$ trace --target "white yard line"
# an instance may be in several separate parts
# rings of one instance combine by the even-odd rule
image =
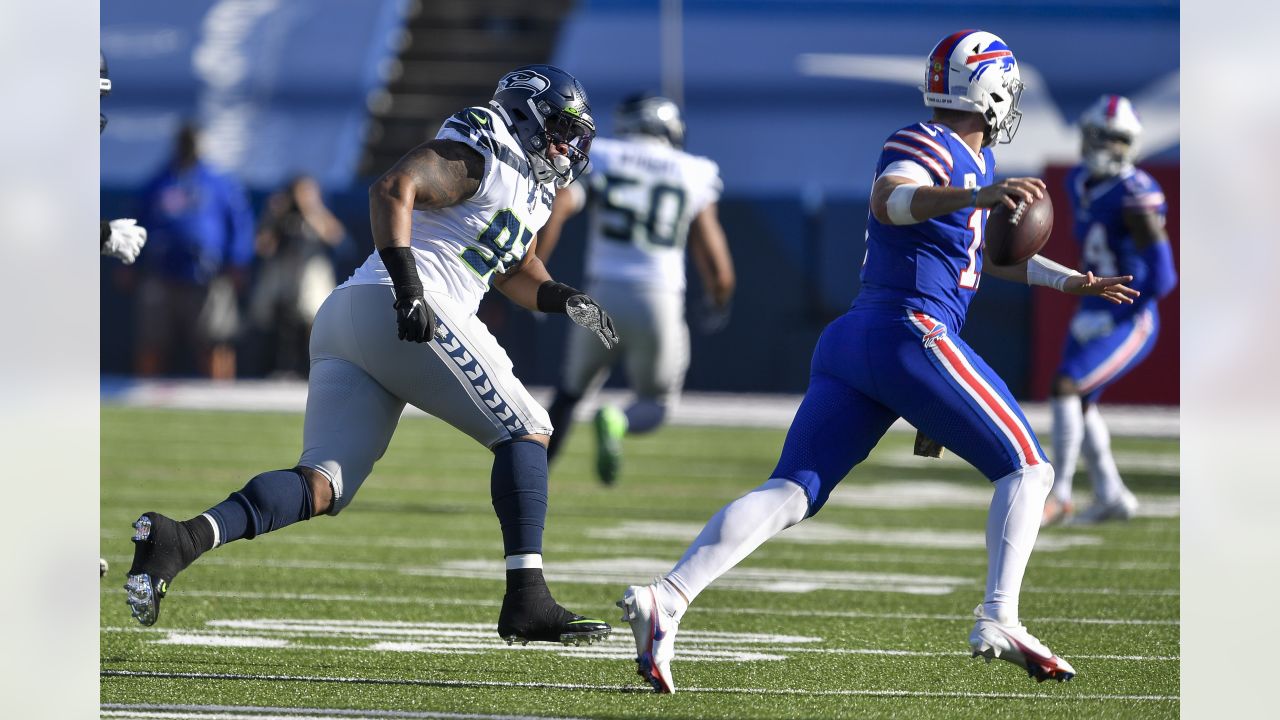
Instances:
[[[371,709],[268,707],[260,706],[187,705],[102,703],[100,717],[185,719],[200,720],[334,720],[399,719],[504,720],[577,720],[572,718],[551,718],[544,716],[505,715],[420,711],[406,711]]]
[[[101,670],[102,677],[139,677],[169,679],[230,680],[419,686],[461,688],[528,688],[640,693],[652,692],[651,688],[634,685],[603,685],[579,683],[557,683],[427,679],[371,678],[224,673],[190,673],[114,670]],[[866,689],[816,690],[785,688],[709,688],[685,687],[678,690],[683,693],[740,694],[771,696],[846,696],[1002,699],[1034,699],[1064,702],[1120,701],[1175,702],[1180,700],[1178,695],[1084,694],[1054,695],[1047,692],[1035,693],[929,691],[884,689]]]

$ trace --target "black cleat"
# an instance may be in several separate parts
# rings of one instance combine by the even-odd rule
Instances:
[[[174,577],[191,563],[199,554],[189,534],[178,522],[157,513],[144,513],[133,525],[135,549],[133,563],[128,573],[126,585],[126,602],[131,608],[132,614],[142,625],[149,626],[154,624],[158,618],[160,601],[165,596]]]
[[[612,628],[607,622],[572,613],[556,603],[546,586],[533,586],[510,591],[505,595],[497,629],[499,635],[510,645],[518,641],[523,645],[533,642],[557,642],[567,645],[591,644],[608,637]]]

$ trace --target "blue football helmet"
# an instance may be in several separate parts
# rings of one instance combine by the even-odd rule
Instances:
[[[585,89],[572,75],[551,65],[526,65],[506,74],[499,82],[490,105],[504,120],[520,143],[538,183],[554,181],[560,187],[570,184],[585,171],[589,162],[589,148],[596,131]],[[568,146],[568,154],[550,158],[546,152],[552,144]]]
[[[616,134],[621,136],[630,135],[640,135],[660,138],[666,140],[672,147],[681,148],[684,143],[686,127],[682,119],[680,109],[674,101],[664,97],[645,94],[638,94],[627,97],[616,109],[614,118]]]

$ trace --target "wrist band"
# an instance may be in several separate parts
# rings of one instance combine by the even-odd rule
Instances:
[[[893,225],[908,225],[920,222],[911,214],[911,203],[914,195],[920,186],[915,184],[901,184],[894,187],[889,196],[886,203],[886,209],[889,219]]]
[[[1039,255],[1035,255],[1027,261],[1026,269],[1027,273],[1027,284],[1032,285],[1048,286],[1060,292],[1069,278],[1082,275],[1080,273]]]
[[[547,280],[538,287],[536,301],[538,310],[545,313],[565,313],[567,300],[571,297],[583,294],[581,291],[562,283],[551,280]]]
[[[423,287],[416,266],[412,251],[409,247],[393,247],[379,249],[379,255],[391,278],[394,286],[396,298],[400,299],[406,296],[423,295]]]

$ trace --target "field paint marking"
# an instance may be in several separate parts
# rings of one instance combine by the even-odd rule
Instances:
[[[468,600],[453,598],[430,598],[415,596],[386,596],[238,591],[182,590],[182,596],[253,600],[282,600],[312,602],[471,606],[500,607],[502,603],[496,600]],[[713,605],[698,605],[699,612],[733,615],[772,615],[790,617],[819,617],[869,619],[965,621],[973,618],[968,614],[883,613],[860,611],[790,610],[761,608],[720,607]],[[1180,626],[1180,620],[1099,618],[1044,617],[1031,618],[1032,622],[1053,622],[1102,625],[1129,625]],[[120,589],[112,587],[100,590],[103,595],[117,595]]]
[[[832,492],[827,504],[833,506],[869,509],[984,508],[990,505],[992,490],[987,484],[950,482],[937,480],[905,480],[900,481],[865,484],[841,484]],[[1180,514],[1180,501],[1178,496],[1142,494],[1140,498],[1138,517],[1178,518]],[[1077,507],[1083,507],[1088,499],[1085,495],[1080,495]],[[1175,455],[1172,463],[1176,467],[1178,459]]]
[[[1167,453],[1136,450],[1130,451],[1126,450],[1114,453],[1115,461],[1122,471],[1141,472],[1160,475],[1170,475],[1176,477],[1180,474],[1180,455],[1178,449]],[[917,457],[910,448],[887,448],[878,452],[873,452],[863,463],[896,469],[914,469],[929,468],[931,463],[937,463],[939,459]],[[970,465],[951,452],[941,458],[943,465],[955,470],[970,470]]]
[[[460,713],[432,711],[406,711],[371,709],[270,707],[258,706],[192,705],[136,704],[102,703],[102,717],[131,717],[215,720],[230,720],[250,718],[257,720],[276,720],[284,717],[290,720],[312,720],[388,718],[410,720],[435,718],[461,720],[554,720],[543,716],[503,715]],[[582,720],[573,718],[557,718],[555,720]]]
[[[949,651],[925,651],[869,648],[787,648],[788,652],[820,654],[849,655],[872,655],[915,657],[971,657],[971,652]],[[1078,654],[1070,653],[1070,660],[1106,660],[1129,661],[1179,661],[1181,656],[1155,655],[1151,656],[1139,655]]]
[[[918,595],[947,595],[960,588],[975,585],[974,579],[964,577],[854,571],[801,570],[777,567],[761,568],[740,566],[732,569],[716,581],[719,588],[778,593],[806,593],[819,590],[890,592]],[[660,576],[670,569],[670,562],[648,558],[627,558],[623,557],[559,562],[543,571],[549,580],[586,584],[603,584],[623,587],[637,579]],[[476,579],[493,579],[502,577],[504,563],[494,560],[464,560],[447,562],[424,572],[417,570],[403,570],[409,574]]]
[[[807,544],[855,544],[916,548],[985,550],[985,535],[982,531],[939,530],[906,530],[899,528],[850,527],[816,520],[810,520],[782,531],[773,540],[780,542]],[[640,539],[658,539],[692,541],[702,529],[702,525],[697,523],[652,521],[625,521],[611,527],[590,528],[584,533],[588,538],[633,540]],[[1039,551],[1055,552],[1083,546],[1098,546],[1102,541],[1098,536],[1079,534],[1040,534],[1035,547]]]
[[[569,683],[522,682],[436,679],[363,678],[226,673],[166,672],[117,670],[101,670],[102,677],[144,677],[168,679],[229,680],[395,685],[460,688],[524,688],[582,690],[648,694],[653,692],[649,686],[627,685],[601,685]],[[772,696],[836,696],[917,697],[995,699],[1034,699],[1064,701],[1108,701],[1112,700],[1164,702],[1179,702],[1178,695],[1140,695],[1118,694],[1083,695],[1058,695],[1046,693],[971,692],[839,689],[814,690],[783,688],[712,688],[682,687],[679,691],[684,693],[741,694]]]

